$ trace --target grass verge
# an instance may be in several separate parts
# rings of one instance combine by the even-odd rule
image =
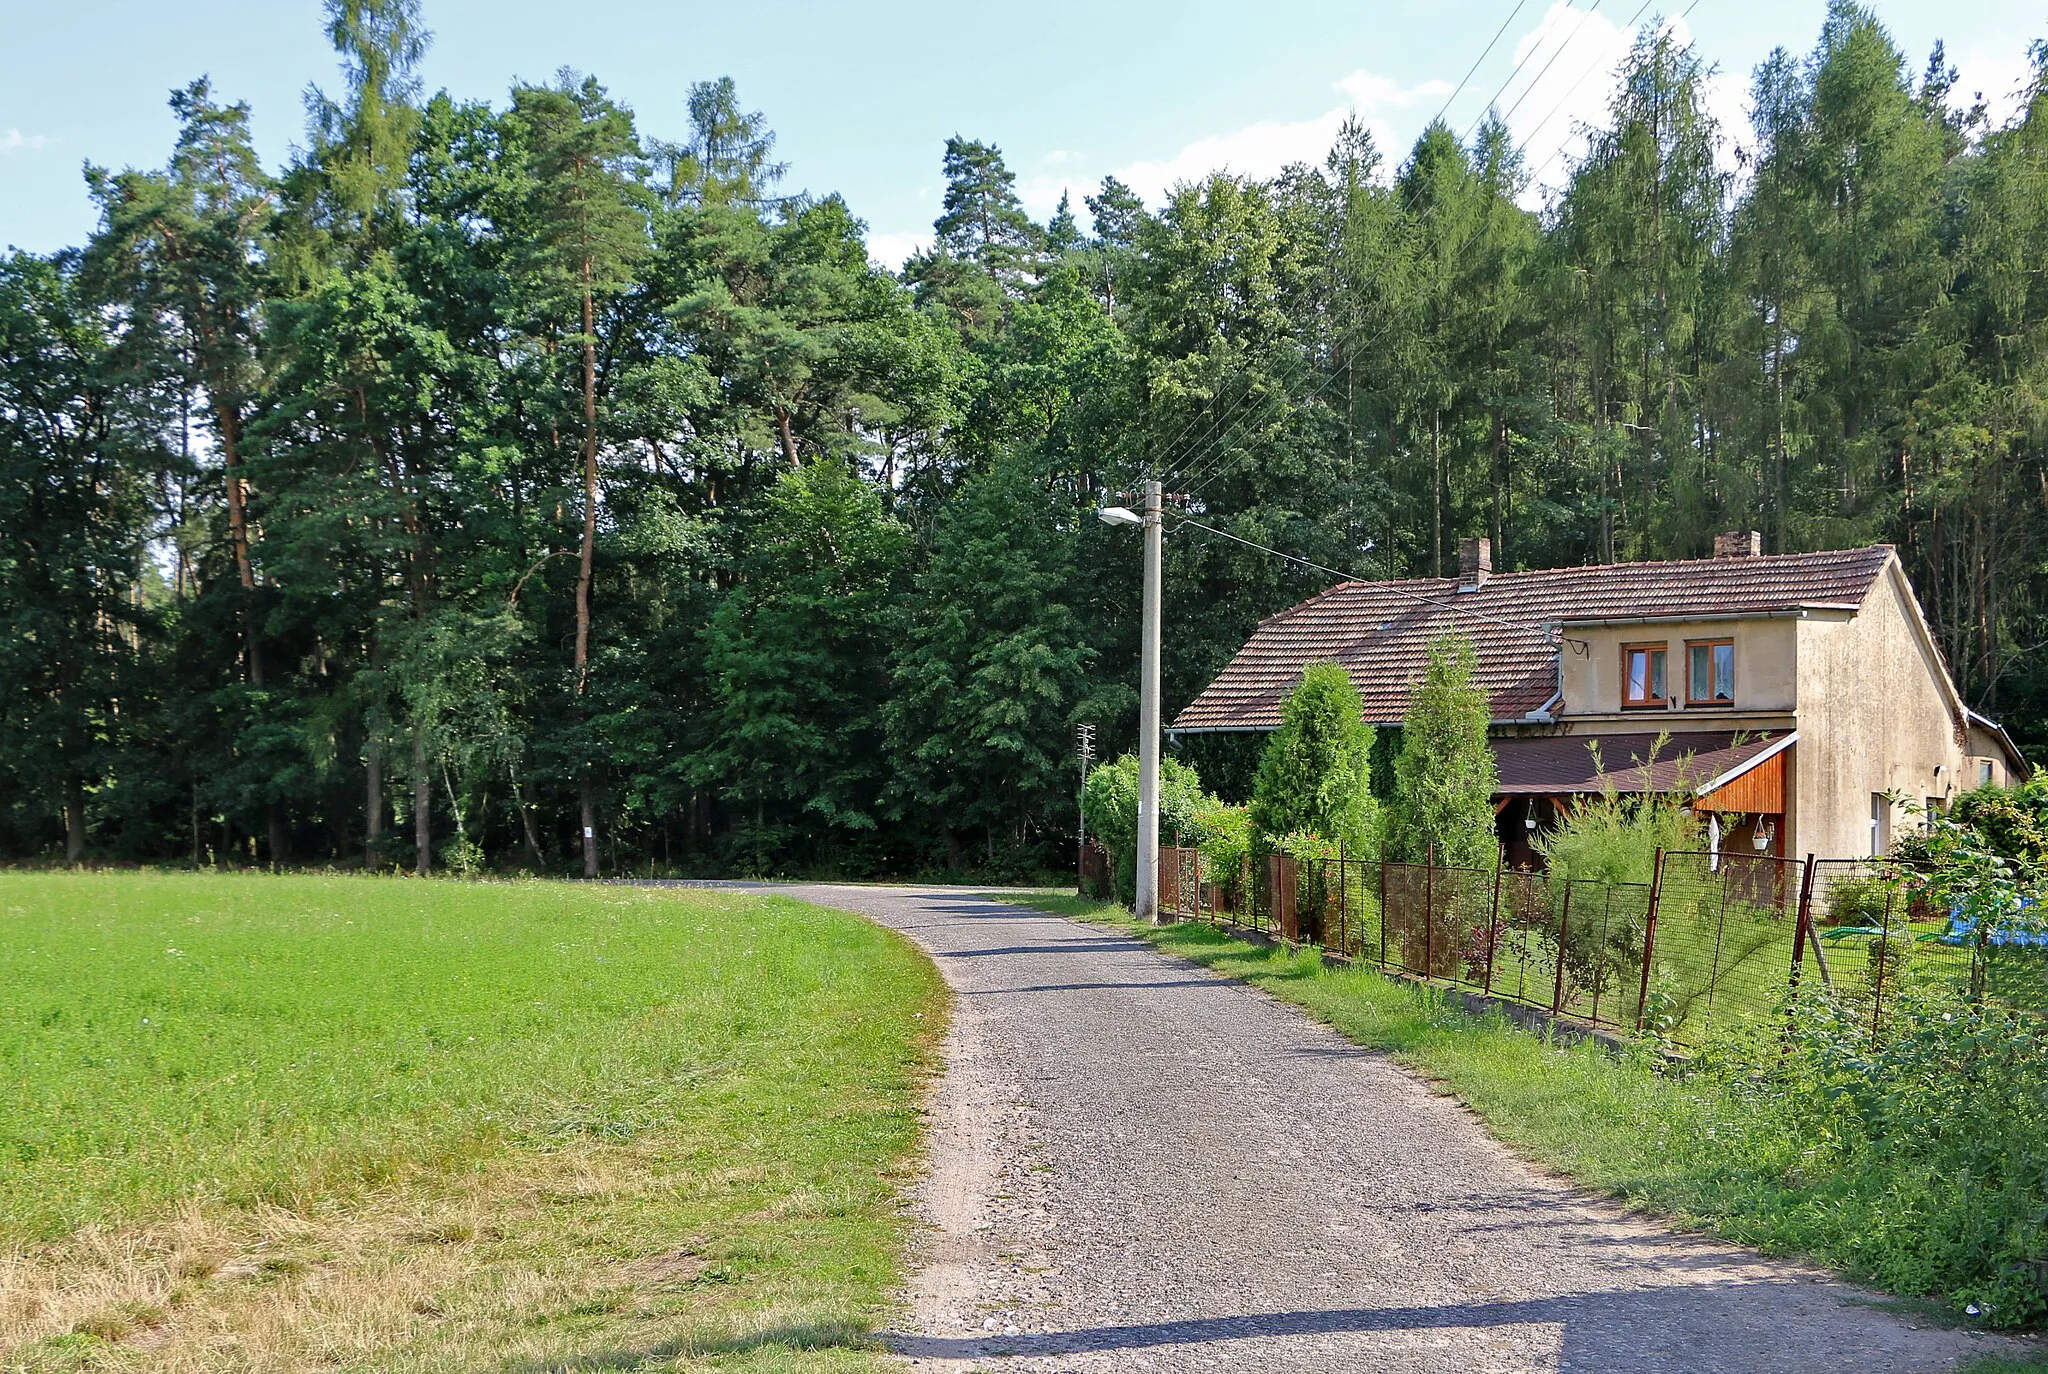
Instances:
[[[420,1371],[602,1368],[812,1370],[879,1367],[870,1331],[897,1277],[905,1224],[896,1199],[918,1140],[918,1092],[944,1021],[944,990],[928,960],[868,921],[771,896],[543,883],[476,884],[323,877],[0,874],[0,1210],[0,1368],[213,1370],[316,1367]]]
[[[1562,1174],[1686,1226],[1782,1255],[1801,1257],[1912,1297],[1938,1299],[1941,1313],[1961,1323],[2014,1325],[2030,1323],[2025,1295],[1987,1283],[1973,1293],[1950,1277],[1959,1271],[1940,1248],[1983,1218],[1928,1217],[1928,1203],[1981,1214],[1990,1206],[1973,1199],[1974,1183],[1923,1177],[1941,1165],[1862,1151],[1854,1130],[1813,1131],[1814,1113],[1770,1091],[1754,1072],[1679,1071],[1645,1047],[1614,1053],[1589,1043],[1570,1045],[1519,1029],[1500,1015],[1473,1017],[1437,990],[1385,977],[1373,968],[1327,968],[1315,951],[1291,953],[1238,939],[1204,924],[1140,926],[1120,907],[1059,895],[1008,900],[1118,928],[1200,965],[1259,987],[1446,1087],[1482,1117],[1495,1135]],[[2024,1139],[2001,1161],[2017,1175],[2031,1169]]]

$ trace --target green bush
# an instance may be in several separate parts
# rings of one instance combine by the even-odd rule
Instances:
[[[1703,821],[1687,808],[1685,795],[1621,794],[1599,760],[1596,741],[1592,747],[1602,790],[1569,812],[1557,827],[1537,837],[1531,845],[1543,858],[1555,888],[1562,880],[1648,884],[1654,880],[1657,852],[1692,852],[1706,849]],[[1664,742],[1661,736],[1645,764],[1655,759]]]
[[[1135,874],[1139,769],[1139,759],[1132,753],[1094,769],[1089,774],[1082,801],[1083,815],[1089,832],[1110,855],[1119,901],[1129,903],[1135,891]],[[1185,844],[1200,845],[1204,837],[1202,818],[1216,801],[1203,792],[1196,770],[1172,758],[1160,758],[1161,844],[1172,844],[1177,837]]]
[[[1884,924],[1896,895],[1893,885],[1880,876],[1873,874],[1839,881],[1830,887],[1820,924],[1825,927],[1879,927]]]
[[[1248,807],[1230,805],[1209,797],[1196,817],[1201,835],[1199,843],[1204,879],[1222,886],[1236,910],[1248,895],[1246,861],[1254,852],[1253,830]]]
[[[1812,989],[1795,1001],[1790,1031],[1764,1030],[1738,1046],[1725,1043],[1702,1060],[1702,1070],[1765,1117],[1752,1128],[1799,1144],[1794,1224],[1827,1260],[1896,1294],[1945,1297],[1996,1327],[2020,1327],[2048,1319],[2048,1048],[2038,1021],[1991,1007],[1906,990],[1886,1036],[1876,1047],[1863,1008]]]
[[[2036,772],[2016,788],[1982,787],[1958,795],[1944,814],[1929,818],[1928,825],[1902,833],[1892,847],[1894,857],[1928,868],[1946,863],[1959,849],[1975,849],[2000,856],[2021,875],[2037,881],[2048,877],[2048,772]]]
[[[1249,808],[1256,842],[1270,851],[1276,838],[1298,832],[1312,832],[1360,849],[1378,837],[1377,804],[1371,792],[1370,765],[1373,731],[1364,723],[1362,702],[1344,667],[1331,663],[1310,665],[1285,704],[1282,726],[1273,734],[1261,759]]]

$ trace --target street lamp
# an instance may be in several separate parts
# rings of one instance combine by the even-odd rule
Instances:
[[[1158,902],[1161,607],[1161,577],[1163,526],[1163,488],[1158,480],[1145,483],[1143,515],[1124,507],[1105,507],[1098,511],[1099,519],[1114,526],[1142,526],[1144,532],[1139,745],[1140,767],[1134,916],[1142,920],[1158,922]]]

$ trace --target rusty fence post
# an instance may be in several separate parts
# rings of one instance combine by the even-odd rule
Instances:
[[[1801,880],[1789,974],[1789,987],[1795,993],[1801,981],[1805,945],[1810,927],[1812,894],[1815,872],[1815,855],[1809,854],[1803,864],[1804,873]]]
[[[1423,977],[1427,979],[1433,976],[1434,954],[1434,876],[1435,870],[1433,841],[1426,849],[1425,884],[1425,933]]]
[[[1561,1015],[1563,1011],[1569,925],[1572,901],[1573,883],[1568,879],[1565,884],[1565,896],[1560,918],[1560,924],[1555,962],[1555,985],[1551,1012],[1552,1016]]]
[[[1638,1032],[1643,1030],[1646,1022],[1647,1000],[1652,975],[1657,918],[1660,906],[1664,869],[1665,853],[1661,848],[1656,851],[1653,863],[1653,876],[1644,932],[1641,981],[1635,1027]]]
[[[1380,966],[1383,973],[1387,967],[1387,941],[1388,919],[1386,903],[1386,856],[1383,842],[1380,851],[1378,870],[1378,887],[1379,895],[1381,936],[1380,945]]]
[[[1500,914],[1499,910],[1504,851],[1497,851],[1497,859],[1492,892],[1486,951],[1486,962],[1482,991],[1490,995],[1499,945],[1500,931]]]
[[[1795,1019],[1794,1004],[1801,980],[1804,950],[1810,928],[1812,891],[1815,877],[1815,856],[1809,852],[1803,864],[1789,973],[1785,1031],[1781,1044],[1781,1058],[1790,1053]]]
[[[1344,840],[1340,837],[1337,865],[1339,936],[1340,945],[1339,952],[1349,957],[1350,951],[1346,871],[1346,846]]]

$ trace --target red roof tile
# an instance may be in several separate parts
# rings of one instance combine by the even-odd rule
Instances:
[[[1473,592],[1459,593],[1456,578],[1344,583],[1265,621],[1219,675],[1172,723],[1176,731],[1269,730],[1278,726],[1285,698],[1311,663],[1334,661],[1343,664],[1361,692],[1366,720],[1390,724],[1404,716],[1410,685],[1423,673],[1429,640],[1453,628],[1474,642],[1478,682],[1490,695],[1495,721],[1517,720],[1543,707],[1557,688],[1556,651],[1543,630],[1546,625],[1657,618],[1711,619],[1820,607],[1857,608],[1893,551],[1888,544],[1862,548],[1801,554],[1620,564],[1493,574]]]

